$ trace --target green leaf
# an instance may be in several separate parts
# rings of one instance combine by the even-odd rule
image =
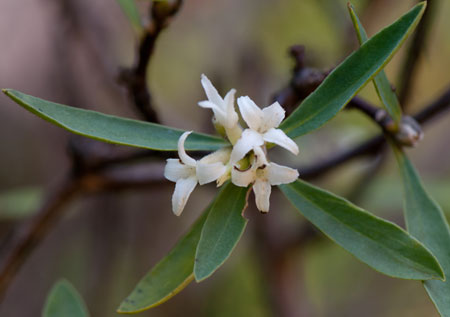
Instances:
[[[374,84],[377,92],[386,110],[391,117],[394,121],[397,126],[399,125],[401,120],[402,112],[398,99],[394,91],[393,91],[389,81],[383,69],[379,74],[375,76],[374,80]],[[368,39],[366,32],[354,10],[353,6],[348,2],[348,8],[360,45],[364,44]]]
[[[424,285],[429,295],[442,316],[450,316],[450,233],[449,226],[441,209],[437,203],[428,195],[423,186],[419,176],[412,164],[407,157],[401,150],[394,146],[394,150],[402,175],[404,186],[404,210],[407,228],[411,235],[415,237],[423,243],[426,247],[430,249],[437,258],[444,269],[446,279],[445,282],[434,280],[425,281]]]
[[[230,183],[222,189],[214,203],[203,227],[199,243],[197,247],[194,268],[195,281],[199,282],[205,279],[214,273],[226,260],[229,256],[241,237],[248,221],[242,215],[246,205],[246,197],[248,190],[247,188],[238,187]]]
[[[142,26],[140,14],[134,0],[117,0],[118,3],[122,10],[125,14],[133,26],[136,30],[136,31],[140,31],[142,30]]]
[[[29,111],[49,122],[61,127],[71,132],[101,141],[155,150],[176,151],[178,139],[184,131],[157,124],[140,121],[108,115],[97,112],[63,105],[51,102],[22,93],[18,91],[7,89],[3,89],[4,93],[17,103]],[[186,150],[215,150],[227,145],[226,141],[220,138],[204,134],[196,133],[192,133],[186,141],[185,146]]]
[[[358,50],[354,52],[328,75],[319,87],[303,101],[297,109],[279,126],[286,132],[289,137],[294,138],[307,133],[321,126],[337,114],[358,92],[367,83],[389,62],[392,57],[416,26],[420,19],[424,11],[426,5],[423,1],[395,22],[378,33],[361,46]]]
[[[362,261],[381,273],[398,278],[422,280],[443,278],[443,272],[434,256],[418,241],[397,225],[377,217],[354,205],[348,201],[333,194],[315,187],[300,180],[293,183],[280,186],[281,190],[300,212],[331,239]]]
[[[88,310],[81,297],[74,287],[66,280],[62,279],[57,282],[53,287],[48,295],[42,315],[44,317],[85,317],[89,316]]]
[[[193,272],[196,247],[200,238],[201,230],[211,207],[208,207],[199,219],[195,223],[190,230],[175,246],[166,257],[165,257],[148,272],[137,285],[130,295],[123,301],[118,309],[118,313],[137,313],[159,305],[168,300],[187,286],[194,278]]]

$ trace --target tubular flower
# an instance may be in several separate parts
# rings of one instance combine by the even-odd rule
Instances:
[[[263,146],[267,142],[276,144],[288,150],[297,156],[299,150],[295,142],[291,139],[280,129],[276,129],[285,117],[285,112],[278,102],[276,102],[269,106],[261,110],[248,96],[238,98],[237,102],[242,116],[249,128],[244,130],[241,136],[234,146],[231,155],[231,163],[234,164],[240,160],[255,147]]]
[[[201,76],[201,83],[209,100],[199,102],[198,106],[211,109],[214,113],[213,122],[224,127],[226,134],[233,145],[240,136],[242,131],[238,123],[238,116],[235,110],[234,103],[236,89],[232,89],[226,94],[224,98],[221,97],[209,79],[203,74]]]
[[[245,187],[252,185],[256,200],[256,206],[263,213],[269,212],[271,186],[291,183],[298,178],[297,170],[270,162],[267,158],[267,143],[273,143],[279,145],[293,153],[298,155],[298,146],[283,131],[277,128],[285,116],[285,111],[277,102],[263,109],[259,108],[248,96],[239,98],[237,102],[242,117],[249,127],[243,131],[238,122],[238,115],[235,110],[234,105],[235,90],[231,89],[223,99],[206,76],[202,75],[201,82],[209,100],[199,102],[200,107],[212,109],[214,114],[213,121],[218,131],[228,138],[232,146],[225,147],[206,156],[198,161],[186,154],[184,145],[187,138],[191,132],[186,132],[181,135],[178,141],[178,153],[179,159],[167,159],[164,175],[167,179],[176,183],[172,199],[172,208],[175,215],[181,214],[189,197],[197,184],[201,185],[216,181],[218,188],[231,178],[231,182],[236,186]]]
[[[227,154],[229,158],[229,150],[223,149],[206,156],[198,161],[186,154],[184,146],[185,140],[192,131],[181,134],[178,143],[178,151],[179,159],[167,159],[167,163],[165,167],[164,176],[169,180],[176,183],[174,192],[172,198],[172,208],[175,215],[179,216],[182,212],[190,195],[198,183],[201,185],[209,183],[216,180],[226,172],[226,168],[222,161],[227,159],[228,161]]]
[[[271,162],[269,163],[266,158],[265,154],[261,148],[255,146],[254,151],[254,160],[252,165],[249,169],[242,171],[235,167],[232,170],[231,174],[232,182],[237,186],[246,187],[253,183],[253,189],[255,196],[256,206],[261,212],[266,213],[269,211],[270,202],[271,186],[290,183],[296,180],[299,175],[297,170]]]

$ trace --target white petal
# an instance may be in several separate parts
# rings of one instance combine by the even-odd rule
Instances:
[[[247,123],[248,127],[258,132],[262,124],[262,120],[263,114],[261,109],[247,96],[243,97],[239,97],[237,101],[241,114],[245,122]]]
[[[299,151],[298,148],[297,144],[291,139],[281,130],[272,128],[273,129],[268,130],[263,136],[265,141],[272,143],[274,143],[288,150],[294,154],[297,155]]]
[[[222,110],[219,106],[212,102],[208,100],[204,100],[206,101],[202,101],[198,102],[198,105],[203,108],[212,109],[214,113],[222,111]]]
[[[250,129],[247,129],[243,131],[240,139],[236,143],[233,147],[233,149],[231,153],[230,162],[233,165],[240,160],[250,151],[255,147],[264,145],[264,140],[262,135]]]
[[[224,99],[226,115],[226,123],[223,123],[225,127],[229,128],[230,129],[238,123],[238,116],[235,110],[234,105],[235,94],[236,90],[235,89],[231,89],[226,95]]]
[[[269,129],[278,127],[280,123],[281,123],[285,116],[285,111],[278,102],[276,102],[271,105],[263,109],[262,108],[263,116],[262,131],[268,131]]]
[[[255,195],[255,200],[257,208],[262,212],[265,213],[269,211],[270,201],[271,188],[270,184],[266,181],[259,179],[257,179],[253,186],[253,190]]]
[[[180,137],[178,141],[178,154],[182,162],[187,165],[194,166],[195,168],[196,162],[196,161],[185,153],[184,144],[186,139],[192,131],[186,131],[188,132],[184,132]]]
[[[209,100],[210,101],[220,107],[223,105],[223,100],[220,96],[216,89],[212,84],[210,80],[203,74],[201,76],[201,83]]]
[[[210,101],[199,101],[198,105],[203,108],[209,108],[213,111],[215,118],[220,124],[224,126],[228,123],[227,114],[224,109]]]
[[[201,162],[198,162],[196,170],[196,175],[200,185],[203,185],[211,182],[214,181],[220,177],[226,172],[226,168],[225,165],[220,162],[210,164],[206,164]]]
[[[252,163],[256,166],[254,167],[259,167],[263,165],[267,165],[268,163],[267,159],[266,154],[262,149],[262,148],[258,146],[259,147],[254,147],[253,149],[255,156],[256,162]]]
[[[233,167],[231,173],[231,180],[234,185],[241,187],[246,187],[250,184],[254,182],[256,178],[256,174],[254,169],[250,168],[250,169],[244,171],[240,171],[235,167]]]
[[[199,162],[206,163],[204,164],[209,164],[218,162],[227,163],[229,160],[231,152],[231,148],[229,147],[224,147],[202,158]]]
[[[284,166],[279,165],[275,163],[270,163],[268,167],[267,166],[268,170],[266,175],[268,180],[271,185],[276,185],[287,184],[293,182],[298,178],[299,174],[297,170]]]
[[[164,171],[164,177],[169,180],[173,182],[175,182],[179,180],[179,179],[186,178],[193,176],[195,176],[195,168],[191,166],[181,163],[179,159],[167,159],[167,162]]]
[[[172,197],[172,208],[175,215],[179,216],[182,212],[190,195],[196,186],[197,184],[197,179],[194,177],[190,177],[186,179],[181,179],[177,181],[175,186],[175,190]]]

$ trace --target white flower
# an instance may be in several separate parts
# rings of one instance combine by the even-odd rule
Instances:
[[[205,157],[198,161],[186,154],[184,147],[185,140],[192,131],[181,134],[178,143],[178,151],[179,159],[167,159],[167,163],[165,167],[164,176],[171,181],[176,182],[175,189],[172,198],[172,208],[175,215],[179,216],[183,210],[190,195],[198,183],[201,185],[214,181],[223,175],[227,171],[222,161],[227,161],[229,157],[229,150],[225,149],[215,152]]]
[[[219,94],[216,89],[212,84],[210,80],[203,74],[201,76],[201,83],[203,87],[208,98],[208,100],[198,102],[199,106],[212,109],[216,120],[222,125],[226,128],[230,129],[237,125],[238,121],[238,116],[236,112],[234,107],[235,89],[231,89],[226,95],[223,99]]]
[[[263,145],[267,142],[274,143],[281,146],[286,149],[295,154],[298,154],[298,147],[293,140],[288,137],[282,130],[276,129],[285,117],[285,112],[278,102],[276,102],[269,106],[261,110],[248,96],[241,97],[237,100],[241,114],[249,129],[244,130],[240,138],[234,146],[231,155],[231,163],[234,164],[240,160],[250,151],[256,147],[259,147]]]
[[[269,211],[270,202],[271,186],[290,183],[296,180],[299,175],[297,170],[288,167],[282,166],[272,162],[271,163],[267,162],[264,152],[261,148],[258,147],[254,149],[255,153],[255,158],[251,167],[247,170],[241,171],[235,167],[233,168],[231,176],[232,182],[235,186],[246,187],[253,182],[253,189],[255,196],[256,206],[260,211],[265,213]]]

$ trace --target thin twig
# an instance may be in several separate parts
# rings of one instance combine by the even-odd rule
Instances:
[[[399,101],[403,108],[407,105],[411,90],[411,89],[417,68],[418,61],[423,52],[423,51],[426,46],[431,26],[433,22],[433,15],[436,10],[436,6],[439,0],[427,0],[427,8],[417,28],[412,41],[408,50],[407,57],[405,58],[400,76],[400,80],[398,84],[399,88]]]
[[[109,171],[105,173],[98,173],[79,175],[74,177],[70,176],[64,183],[58,186],[56,191],[48,198],[41,208],[31,220],[20,228],[20,232],[14,235],[9,251],[4,251],[7,255],[0,269],[0,300],[2,299],[9,286],[18,272],[29,256],[34,250],[45,238],[50,231],[59,221],[64,216],[64,212],[69,204],[80,194],[84,194],[135,189],[149,188],[156,185],[160,186],[163,179],[161,173],[156,174],[147,168],[146,171],[133,172],[129,169],[124,171]]]
[[[377,154],[381,148],[382,148],[386,141],[384,136],[382,133],[352,148],[337,154],[323,161],[314,164],[310,166],[302,167],[297,168],[301,171],[302,178],[307,179],[311,179],[317,177],[338,166],[351,160],[362,156],[373,155]],[[440,96],[428,106],[427,106],[413,116],[419,123],[426,124],[438,115],[443,113],[450,108],[450,88]]]
[[[136,108],[147,121],[154,122],[159,122],[158,116],[154,108],[151,96],[147,86],[147,72],[149,63],[155,47],[155,44],[160,34],[168,25],[171,19],[178,11],[182,4],[182,0],[174,1],[157,1],[153,2],[150,8],[151,21],[140,41],[138,52],[138,57],[135,66],[130,69],[123,69],[119,76],[119,82],[127,88],[129,96]]]

